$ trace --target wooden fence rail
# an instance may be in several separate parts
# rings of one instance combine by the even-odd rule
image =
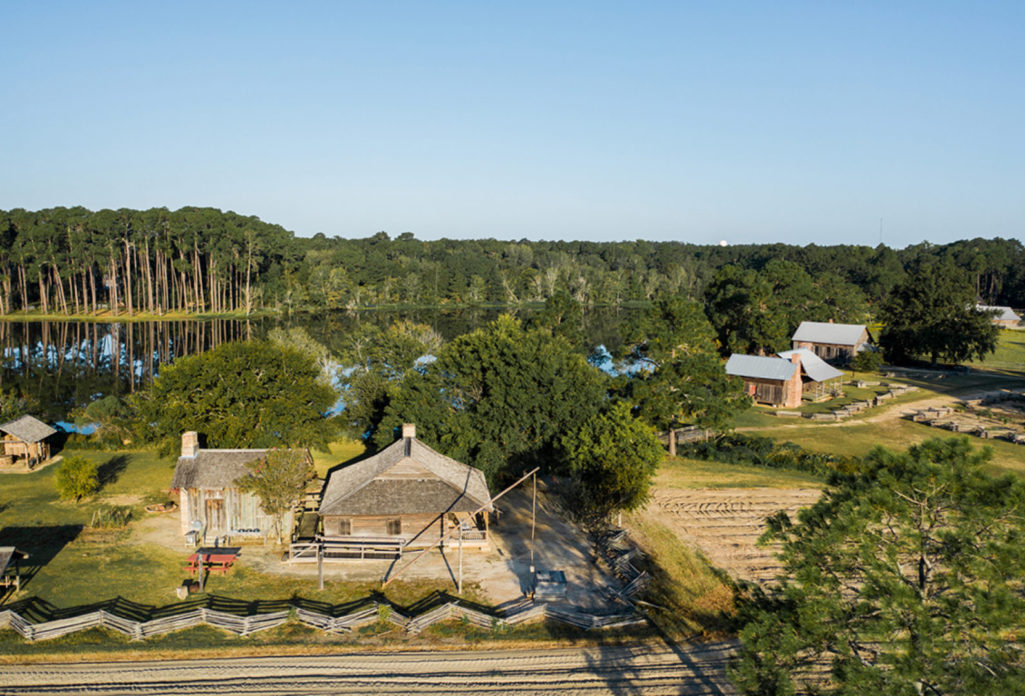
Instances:
[[[543,603],[531,604],[520,603],[508,612],[497,611],[493,613],[469,607],[454,601],[447,602],[415,616],[407,617],[387,604],[374,601],[351,613],[336,617],[301,607],[294,607],[295,618],[302,624],[327,632],[346,633],[382,619],[409,633],[417,634],[434,624],[458,617],[479,628],[498,628],[518,625],[528,621],[547,619],[569,624],[587,630],[634,625],[645,622],[644,617],[632,612],[609,614],[589,614],[564,606]],[[0,628],[9,628],[30,641],[45,640],[96,627],[104,627],[138,640],[174,631],[205,624],[242,636],[282,625],[288,621],[293,611],[287,610],[241,616],[204,607],[200,607],[175,615],[144,621],[136,621],[106,610],[94,611],[71,617],[40,622],[31,622],[12,609],[0,611]]]

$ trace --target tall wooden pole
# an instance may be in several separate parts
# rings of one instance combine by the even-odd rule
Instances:
[[[457,591],[459,595],[462,595],[463,589],[463,534],[462,523],[457,519],[459,526],[458,562],[458,576]]]
[[[318,572],[318,589],[323,591],[324,587],[323,558],[323,545],[318,543],[317,548]]]
[[[536,509],[536,495],[537,491],[536,478],[536,468],[532,476],[533,482],[532,505],[531,526],[530,549],[530,569],[531,579],[533,579],[535,572],[534,558],[535,552],[535,531]]]

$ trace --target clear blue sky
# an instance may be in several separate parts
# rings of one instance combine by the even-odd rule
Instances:
[[[0,1],[0,209],[82,204],[90,208],[207,205],[255,215],[305,235],[363,237],[380,230],[422,238],[643,239],[708,242],[877,243],[882,222],[884,242],[892,246],[979,236],[1025,236],[1025,2],[612,2],[33,2]]]

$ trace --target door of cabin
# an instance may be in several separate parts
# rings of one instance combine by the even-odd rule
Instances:
[[[206,518],[207,526],[206,535],[212,537],[222,536],[226,533],[225,524],[225,512],[223,499],[211,499],[209,498],[205,500],[206,506]]]

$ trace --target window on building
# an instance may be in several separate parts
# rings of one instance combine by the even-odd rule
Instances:
[[[338,535],[346,536],[352,534],[352,523],[350,519],[340,519],[338,522],[338,526],[337,531]]]
[[[402,531],[401,526],[401,519],[392,519],[387,522],[387,534],[393,536],[400,535]]]

